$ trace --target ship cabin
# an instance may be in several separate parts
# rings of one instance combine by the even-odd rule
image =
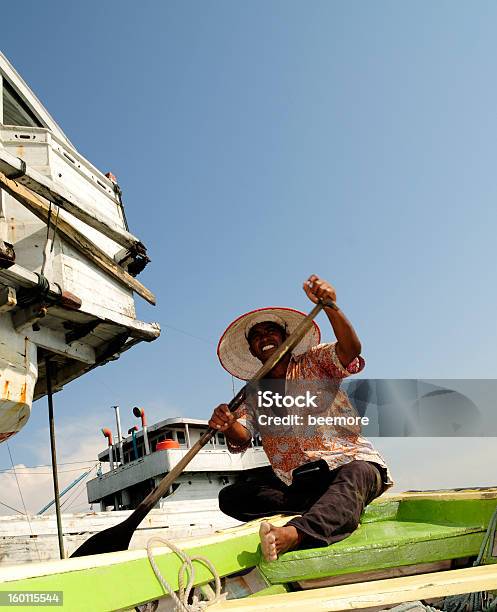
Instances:
[[[109,438],[109,446],[98,455],[99,462],[109,466],[108,471],[100,470],[96,478],[87,483],[88,502],[92,504],[100,504],[100,510],[125,510],[135,508],[197,441],[208,428],[207,420],[179,417],[169,418],[130,434],[113,445]],[[199,501],[216,499],[220,489],[236,480],[249,477],[253,471],[270,464],[258,437],[244,453],[232,454],[228,449],[223,433],[217,433],[210,441],[194,458],[172,486],[167,496],[161,499],[159,507],[178,501],[192,500]]]

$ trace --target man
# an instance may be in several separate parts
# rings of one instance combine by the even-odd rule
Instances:
[[[280,528],[262,521],[260,531],[262,553],[267,561],[275,561],[280,554],[292,549],[325,546],[345,538],[357,528],[363,508],[392,484],[385,462],[369,441],[360,435],[360,428],[347,397],[339,388],[341,379],[363,370],[365,362],[360,355],[361,344],[353,327],[339,308],[325,307],[326,312],[336,337],[336,343],[320,344],[320,332],[316,323],[292,352],[281,359],[261,385],[251,391],[235,417],[223,403],[214,410],[208,425],[224,433],[231,452],[242,452],[250,447],[252,436],[261,435],[262,443],[271,464],[257,481],[237,483],[220,490],[219,501],[221,511],[239,520],[246,521],[274,514],[301,514]],[[224,333],[218,345],[218,355],[222,365],[233,375],[244,380],[250,379],[265,361],[272,355],[303,318],[305,314],[289,308],[265,308],[248,313],[235,320]],[[326,281],[313,274],[304,284],[304,290],[311,301],[328,300],[336,303],[336,290]],[[293,391],[292,395],[287,394],[290,386]]]

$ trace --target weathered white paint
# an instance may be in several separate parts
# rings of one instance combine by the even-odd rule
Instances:
[[[95,352],[93,348],[81,342],[75,341],[71,343],[66,342],[64,333],[41,327],[38,331],[30,329],[25,332],[24,336],[39,347],[46,349],[56,354],[67,356],[87,364],[94,364],[96,360],[95,356]]]
[[[102,320],[103,324],[118,325],[129,330],[131,336],[148,340],[153,340],[160,336],[160,327],[158,323],[145,323],[125,314],[113,313],[112,318],[107,318],[106,310],[97,304],[90,304],[86,303],[78,310],[78,314],[80,313],[88,316],[92,318],[97,318]],[[7,283],[15,285],[19,287],[30,287],[35,286],[37,282],[37,278],[36,274],[15,263],[12,267],[4,270],[0,270],[0,283]],[[61,319],[73,318],[74,315],[55,306],[50,311],[58,314]],[[50,283],[50,293],[52,297],[58,296],[60,293],[59,287],[53,283]]]
[[[141,285],[125,275],[113,259],[123,246],[135,245],[138,239],[126,230],[122,209],[113,182],[76,151],[64,133],[4,56],[0,53],[0,79],[6,79],[44,127],[5,126],[0,121],[0,168],[10,173],[22,167],[21,159],[26,163],[27,175],[16,186],[35,191],[46,212],[36,209],[37,216],[21,202],[18,192],[5,185],[16,198],[2,190],[0,196],[0,237],[14,245],[16,264],[7,270],[0,270],[0,374],[0,439],[19,430],[28,418],[37,376],[37,346],[63,357],[57,371],[56,389],[87,371],[102,356],[107,357],[107,347],[117,338],[125,340],[128,333],[128,342],[115,350],[118,354],[142,340],[154,340],[160,333],[159,325],[137,321],[132,287],[143,293]],[[39,304],[32,308],[20,307],[19,293],[21,289],[36,286],[43,263],[47,229],[46,222],[37,217],[46,215],[48,202],[43,197],[48,196],[66,206],[66,211],[52,205],[52,222],[59,213],[60,227],[42,270],[50,285],[49,295],[54,299],[62,291],[74,293],[83,302],[78,312],[49,304],[45,317],[39,317]],[[97,332],[68,342],[66,336],[72,329],[93,322],[97,319],[101,324]],[[101,260],[89,259],[81,240],[75,245],[75,235],[82,235],[88,245],[93,242]],[[47,391],[43,379],[36,387],[37,398]],[[61,236],[64,221],[75,234]],[[1,386],[4,381],[8,382],[6,393]]]
[[[85,266],[91,268],[96,267],[125,287],[131,289],[151,303],[155,305],[155,298],[151,292],[119,265],[115,262],[114,258],[87,237],[87,231],[74,227],[74,223],[70,223],[66,217],[65,211],[57,211],[52,214],[50,204],[24,186],[0,173],[0,188],[2,188],[19,203],[45,224],[53,221],[53,225],[57,224],[57,231],[63,243],[68,243],[77,251]],[[42,253],[42,259],[41,270],[44,270],[45,276],[49,277],[45,268],[45,256],[47,244],[47,238],[45,238]]]
[[[100,232],[118,244],[131,247],[140,241],[121,226],[122,214],[120,205],[113,192],[110,181],[107,177],[99,178],[83,173],[86,179],[91,177],[96,184],[96,189],[105,192],[105,204],[107,198],[113,199],[114,204],[108,212],[109,216],[101,214],[98,209],[95,201],[83,193],[73,194],[61,180],[55,181],[50,176],[54,174],[48,162],[50,155],[44,155],[40,147],[40,141],[34,140],[41,137],[48,153],[48,147],[55,144],[55,149],[58,153],[62,153],[64,165],[73,158],[75,164],[80,166],[86,162],[75,151],[71,151],[72,155],[68,155],[58,140],[50,137],[50,133],[39,128],[10,128],[4,127],[0,132],[0,140],[3,145],[3,149],[0,153],[0,171],[8,176],[14,172],[21,170],[21,159],[29,163],[25,170],[25,175],[15,180],[36,193],[58,204],[81,221]],[[18,140],[12,140],[12,136],[27,140],[20,149]],[[22,157],[13,154],[12,150],[22,153]],[[117,205],[117,222],[113,213]],[[35,168],[43,168],[43,173]]]
[[[137,549],[118,552],[46,562],[0,567],[0,583],[4,584],[10,581],[23,579],[41,575],[50,575],[69,572],[73,572],[89,568],[106,567],[116,564],[147,558],[147,551],[143,549]],[[178,547],[186,549],[211,544],[223,544],[231,540],[237,540],[240,536],[258,533],[262,519],[231,527],[225,528],[212,534],[202,535],[198,537],[181,539],[175,542]],[[171,551],[167,546],[154,546],[151,551],[154,557]],[[289,520],[289,516],[276,516],[271,518],[271,523],[277,526],[283,525]]]
[[[187,538],[210,534],[219,529],[235,526],[241,524],[220,512],[216,499],[193,504],[187,501],[170,504],[166,508],[153,510],[140,525],[134,534],[129,547],[130,550],[145,548],[149,538],[155,536],[171,539]],[[0,573],[3,566],[59,559],[57,528],[55,515],[25,517],[17,515],[13,516],[0,517]],[[106,512],[62,514],[62,522],[64,534],[64,546],[68,556],[92,535],[121,522],[127,518],[131,511],[119,511],[117,512]]]
[[[0,319],[0,362],[1,366],[0,371],[0,441],[4,440],[14,434],[22,428],[29,418],[35,384],[37,379],[37,350],[36,345],[26,338],[16,332],[8,315],[2,315]]]
[[[216,603],[209,607],[212,612],[300,612],[304,610],[312,610],[316,612],[335,612],[349,610],[362,610],[375,607],[379,610],[400,603],[481,591],[494,591],[497,587],[497,565],[488,565],[419,575],[364,582],[351,585],[337,586],[236,600],[230,600]]]

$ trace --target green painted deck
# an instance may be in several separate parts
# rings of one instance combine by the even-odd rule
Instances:
[[[260,567],[270,584],[275,585],[296,581],[476,555],[479,549],[488,522],[497,505],[497,489],[470,492],[465,491],[425,494],[406,494],[400,497],[379,499],[367,508],[359,529],[349,538],[325,548],[288,552],[275,563],[261,563]],[[162,597],[163,593],[150,565],[145,551],[126,551],[117,553],[38,564],[0,568],[0,590],[55,590],[64,592],[64,604],[59,610],[94,612],[131,609],[134,605]],[[213,562],[222,577],[256,566],[260,560],[258,530],[260,520],[243,526],[177,544],[191,555],[200,554],[206,556]],[[177,577],[180,561],[168,548],[155,548],[155,558],[164,577],[177,589]],[[208,570],[201,564],[195,563],[197,570],[196,585],[211,581]],[[272,523],[283,525],[288,517],[271,518]],[[19,610],[36,609],[26,606]]]
[[[283,555],[274,563],[261,562],[259,567],[267,580],[272,584],[277,584],[410,565],[474,556],[478,554],[487,525],[497,505],[496,498],[483,499],[408,499],[398,502],[379,503],[368,508],[358,529],[349,537],[328,547],[290,552]]]

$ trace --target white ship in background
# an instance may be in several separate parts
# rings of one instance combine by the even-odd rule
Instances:
[[[135,409],[141,418],[141,427],[122,439],[111,437],[109,428],[103,430],[109,446],[98,455],[100,462],[110,468],[86,483],[88,502],[100,511],[62,515],[64,547],[68,556],[93,534],[123,521],[138,504],[175,465],[208,427],[207,421],[187,418],[168,418],[147,428],[143,409]],[[198,536],[241,523],[219,511],[218,494],[220,489],[239,480],[252,477],[260,468],[270,464],[258,438],[244,454],[232,454],[228,451],[223,433],[217,433],[207,446],[202,449],[178,478],[167,495],[162,498],[137,529],[131,541],[130,548],[145,548],[148,540],[153,536],[173,539]],[[16,564],[58,559],[59,553],[55,515],[38,515],[27,517],[17,516],[0,517],[0,564]]]
[[[114,359],[137,343],[156,339],[160,333],[159,325],[145,323],[136,319],[134,293],[155,304],[154,295],[134,278],[149,261],[143,244],[128,229],[119,187],[111,173],[105,175],[80,155],[40,102],[4,56],[0,53],[0,441],[7,440],[27,423],[33,401],[47,394],[46,362],[50,360],[51,382],[54,391],[97,366]]]

